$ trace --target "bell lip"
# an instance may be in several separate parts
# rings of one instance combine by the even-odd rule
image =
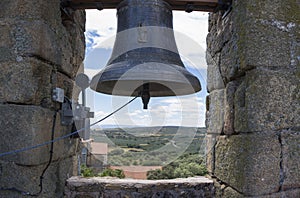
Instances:
[[[131,82],[138,82],[134,80],[127,80],[123,82],[121,81],[104,81],[101,83],[95,83],[95,81],[92,81],[90,88],[95,91],[99,93],[110,95],[121,96],[139,96],[141,91],[140,87],[145,84],[151,84],[149,85],[158,84],[165,88],[159,91],[155,90],[150,90],[150,93],[151,97],[157,97],[178,96],[189,95],[194,94],[202,90],[201,84],[200,83],[196,77],[195,76],[194,82],[193,84],[165,81],[161,80],[156,82],[154,81],[148,82],[144,82],[140,81],[140,82],[136,88],[131,90],[125,89],[119,90],[121,89],[115,89],[115,86],[111,86],[111,84],[117,85],[117,82],[122,84],[125,86]],[[109,84],[109,86],[106,85]],[[168,85],[170,86],[165,86]]]
[[[137,96],[138,94],[133,92],[142,85],[148,83],[158,85],[153,87],[151,97],[172,96],[183,95],[187,95],[195,93],[201,91],[201,85],[199,80],[196,76],[191,73],[183,66],[154,62],[148,62],[141,64],[133,64],[127,61],[121,61],[123,62],[114,63],[105,67],[98,73],[93,77],[90,84],[90,88],[95,91],[101,93],[112,95],[131,96]],[[123,75],[125,74],[119,71],[123,67],[129,67],[130,65],[132,70],[134,68],[133,72],[128,75]],[[159,71],[163,64],[166,72],[160,76],[157,75],[161,74],[153,71]],[[148,75],[141,77],[139,70],[149,74]],[[149,70],[148,64],[155,64],[151,66],[151,70]],[[122,85],[124,90],[119,89]],[[160,91],[159,87],[160,88],[164,91]],[[166,94],[161,92],[166,91]],[[132,89],[129,87],[134,87]],[[134,72],[138,71],[137,73]]]

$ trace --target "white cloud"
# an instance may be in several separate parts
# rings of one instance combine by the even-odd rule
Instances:
[[[102,43],[101,47],[102,46],[106,47],[110,47],[113,45],[114,37],[113,37],[116,33],[117,26],[116,11],[117,10],[106,9],[108,10],[101,10],[103,11],[95,10],[86,10],[86,30],[89,31],[95,31],[101,36],[96,38],[95,37],[94,43],[95,41],[95,47],[100,46],[98,45]],[[110,41],[106,40],[110,38]]]
[[[181,11],[175,11],[174,10],[173,15],[174,30],[189,36],[199,44],[200,44],[203,49],[206,49],[206,36],[208,32],[208,13],[200,12],[196,12],[188,13]]]
[[[204,49],[206,49],[206,36],[208,32],[208,14],[203,12],[196,12],[188,13],[181,11],[174,11],[173,14],[174,31],[178,33],[175,34],[183,34],[189,37],[194,40]],[[112,9],[113,10],[109,9],[100,11],[96,10],[86,10],[86,17],[87,18],[86,25],[86,30],[88,31],[97,30],[97,32],[101,37],[97,38],[95,41],[98,45],[102,42],[110,38],[111,41],[107,42],[104,46],[108,46],[113,44],[114,38],[113,36],[116,34],[117,24],[116,10]]]
[[[140,110],[136,110],[130,111],[129,109],[126,113],[128,117],[127,118],[137,125],[146,126],[172,125],[179,126],[177,125],[188,126],[204,126],[203,120],[203,116],[200,115],[205,113],[205,106],[202,100],[198,100],[195,96],[193,96],[183,98],[179,97],[155,100],[149,107],[149,110],[145,111]],[[128,120],[125,122],[129,122]]]

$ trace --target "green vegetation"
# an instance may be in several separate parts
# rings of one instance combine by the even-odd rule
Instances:
[[[187,154],[180,156],[178,159],[163,167],[162,170],[156,170],[148,171],[147,174],[147,179],[153,180],[158,179],[165,179],[184,178],[191,177],[196,175],[201,176],[202,176],[208,173],[207,172],[205,165],[203,165],[203,159],[197,154]]]
[[[113,170],[113,169],[108,168],[106,169],[99,174],[98,176],[103,177],[110,176],[112,177],[125,178],[125,174],[124,174],[123,170],[117,169]]]
[[[157,166],[164,165],[172,161],[182,154],[193,154],[197,153],[204,154],[204,151],[200,148],[203,143],[206,131],[206,128],[198,128],[180,127],[167,127],[150,127],[130,128],[123,130],[118,128],[114,129],[94,130],[91,134],[93,139],[97,142],[105,142],[109,144],[108,164],[115,166],[128,166],[132,165],[139,166]]]
[[[92,168],[90,168],[84,165],[82,165],[81,168],[81,176],[86,177],[106,177],[108,176],[121,178],[125,178],[125,176],[123,170],[118,169],[112,170],[114,169],[108,168],[104,169],[103,171],[99,173],[95,173]]]
[[[173,127],[144,127],[140,128],[128,128],[124,130],[117,128],[113,129],[93,130],[91,133],[92,138],[97,142],[105,142],[109,144],[108,164],[114,166],[163,166],[162,170],[149,171],[148,175],[148,179],[168,179],[181,177],[187,177],[197,175],[205,175],[206,173],[205,165],[203,165],[203,159],[199,156],[204,155],[204,151],[203,147],[206,130],[205,128]]]
[[[80,168],[81,172],[81,176],[84,177],[92,177],[96,176],[94,172],[91,168],[86,167],[88,166],[82,165],[81,166],[81,170]]]

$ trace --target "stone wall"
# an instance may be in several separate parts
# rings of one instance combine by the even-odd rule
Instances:
[[[220,12],[210,15],[209,24],[209,34],[207,38],[208,87],[209,93],[207,100],[207,117],[206,124],[208,128],[207,143],[207,166],[217,188],[217,197],[242,197],[246,196],[265,197],[300,197],[300,191],[300,63],[300,22],[299,1],[295,0],[283,1],[279,0],[271,1],[251,0],[247,1],[241,0],[233,0],[232,10],[227,16]]]
[[[85,13],[81,11],[71,12],[67,15],[60,10],[60,0],[52,0],[48,1],[40,0],[0,0],[0,7],[0,85],[0,120],[1,134],[0,149],[1,153],[26,147],[46,142],[51,139],[51,130],[55,111],[60,109],[60,105],[52,101],[52,89],[56,87],[64,88],[67,97],[72,98],[74,77],[83,60],[85,45],[84,39],[85,19]],[[0,197],[21,197],[16,189],[36,194],[39,190],[39,178],[49,159],[49,153],[50,145],[40,148],[0,158]],[[62,197],[65,180],[73,174],[74,170],[73,165],[78,143],[78,139],[65,139],[54,144],[54,153],[53,162],[44,176],[44,188],[40,197]],[[55,137],[65,135],[71,132],[71,127],[61,127],[59,114],[57,114]],[[15,190],[3,190],[3,189],[11,188]]]
[[[66,189],[66,197],[71,198],[87,198],[85,197],[94,198],[102,197],[105,198],[123,197],[138,198],[161,198],[165,197],[169,198],[173,197],[194,198],[209,198],[214,197],[214,187],[212,181],[204,177],[199,177],[182,179],[164,180],[136,180],[132,179],[92,178],[88,178],[74,177],[67,180]]]

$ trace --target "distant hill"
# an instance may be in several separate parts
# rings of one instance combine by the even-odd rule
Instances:
[[[169,126],[162,126],[144,127],[128,127],[118,128],[114,128],[113,125],[110,125],[106,127],[108,128],[104,128],[106,126],[103,126],[103,128],[99,128],[94,129],[95,131],[112,132],[110,133],[117,132],[123,132],[133,134],[137,133],[144,134],[149,134],[149,132],[157,133],[158,132],[160,134],[173,134],[178,132],[178,130],[197,130],[198,133],[202,133],[205,134],[206,132],[206,128],[204,127],[195,127]]]
[[[190,146],[186,150],[186,152],[191,153],[195,153],[200,152],[200,148],[202,143],[203,143],[206,132],[206,128],[187,127],[169,126],[157,126],[155,127],[150,127],[120,128],[116,128],[96,129],[91,131],[91,138],[98,142],[103,142],[108,143],[110,150],[113,150],[117,148],[121,148],[125,151],[134,152],[149,152],[154,151],[160,148],[170,144],[174,146],[174,147],[183,146],[182,149],[184,149],[186,144]]]

